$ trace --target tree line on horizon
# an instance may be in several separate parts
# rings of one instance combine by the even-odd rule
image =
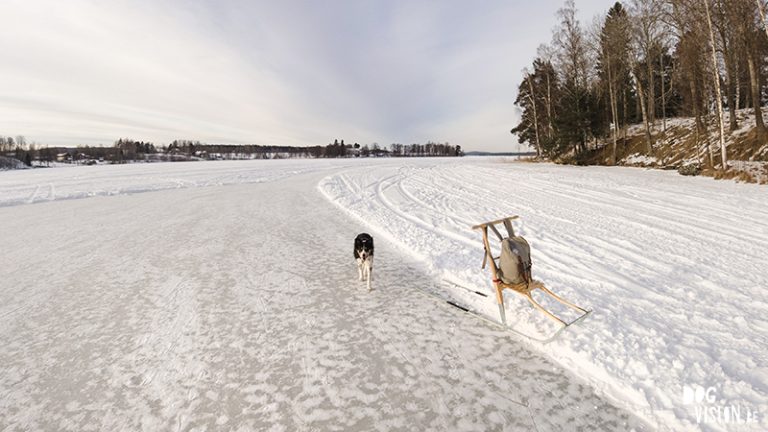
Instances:
[[[375,142],[371,145],[345,144],[343,140],[337,140],[325,146],[297,146],[210,144],[194,140],[175,140],[166,145],[155,146],[153,143],[129,138],[119,138],[112,147],[102,146],[53,147],[28,144],[24,136],[8,137],[0,136],[0,156],[15,158],[30,166],[35,162],[46,164],[56,161],[93,163],[99,161],[114,163],[123,163],[131,161],[176,161],[199,160],[236,159],[322,158],[363,157],[418,157],[463,156],[460,145],[431,142],[405,145],[397,143],[391,144],[388,149]]]
[[[725,168],[727,164],[726,135],[740,128],[735,111],[746,108],[755,117],[757,142],[764,143],[768,137],[762,115],[765,85],[767,77],[768,30],[765,26],[765,0],[630,0],[615,3],[607,12],[585,27],[578,21],[575,1],[567,0],[557,14],[558,21],[550,42],[539,47],[531,66],[524,71],[515,103],[522,111],[520,123],[511,130],[521,143],[529,143],[541,158],[576,157],[595,148],[609,145],[610,163],[615,164],[619,145],[627,143],[627,129],[630,124],[640,124],[644,133],[644,153],[654,154],[654,128],[660,126],[663,134],[667,133],[667,118],[683,116],[695,119],[696,148],[706,148],[700,158],[713,167]],[[704,136],[711,130],[716,130],[720,142],[717,147],[705,143]]]

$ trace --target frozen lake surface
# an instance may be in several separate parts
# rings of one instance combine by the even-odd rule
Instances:
[[[680,177],[673,173],[621,168],[585,168],[513,163],[496,158],[434,159],[254,161],[103,166],[0,172],[0,218],[4,227],[0,263],[0,429],[283,430],[725,430],[726,425],[698,424],[694,407],[683,403],[683,386],[717,386],[718,399],[761,411],[757,430],[766,427],[768,384],[768,302],[765,249],[768,245],[768,194],[763,187]],[[491,293],[487,274],[481,270],[482,244],[469,225],[515,213],[523,218],[515,225],[533,246],[534,274],[556,292],[594,310],[591,316],[546,346],[498,329],[419,292],[418,287],[496,318],[494,301],[468,293],[447,281]],[[370,293],[358,282],[350,248],[355,234],[366,230],[376,237],[375,289]],[[534,335],[552,330],[526,304],[508,295],[507,314],[516,329]]]

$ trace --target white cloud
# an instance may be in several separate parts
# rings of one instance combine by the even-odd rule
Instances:
[[[337,137],[362,143],[416,142],[431,139],[461,144],[468,148],[507,151],[516,147],[516,139],[509,132],[517,120],[513,103],[521,69],[532,61],[537,45],[548,40],[558,4],[524,6],[510,2],[345,2],[269,2],[193,0],[66,0],[5,0],[0,3],[0,52],[4,53],[0,70],[0,135],[22,135],[44,144],[110,144],[117,138],[127,136],[163,143],[180,137],[215,142],[302,145],[324,144]]]
[[[184,26],[195,21],[178,17],[186,12],[165,6],[76,0],[67,2],[15,1],[1,3],[0,13],[11,23],[0,27],[1,51],[12,54],[0,72],[0,129],[10,134],[26,134],[40,141],[74,143],[84,136],[84,144],[109,143],[120,136],[149,137],[161,141],[187,137],[216,141],[305,143],[301,127],[296,127],[289,136],[281,132],[287,129],[278,113],[293,109],[291,88],[270,71],[242,61],[239,53],[198,27]]]

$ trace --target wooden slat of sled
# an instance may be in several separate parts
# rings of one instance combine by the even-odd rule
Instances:
[[[472,227],[473,230],[479,229],[485,226],[498,224],[508,220],[512,220],[517,219],[520,217],[518,216],[511,216],[509,217],[500,219],[492,221],[479,224]]]

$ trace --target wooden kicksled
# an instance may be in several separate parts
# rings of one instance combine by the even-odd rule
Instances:
[[[492,280],[494,286],[502,324],[506,326],[506,319],[503,290],[508,289],[525,297],[534,307],[556,322],[565,327],[579,321],[591,312],[561,298],[548,289],[542,282],[535,280],[531,277],[531,271],[530,250],[526,241],[521,237],[516,236],[511,221],[518,218],[518,216],[512,216],[479,224],[472,227],[472,229],[481,231],[485,252],[482,266],[484,270],[486,263],[490,264]],[[547,310],[532,297],[532,292],[537,289],[565,306],[580,312],[580,316],[572,321],[567,322]],[[493,257],[488,234],[489,228],[502,244],[502,251],[499,257]],[[495,225],[502,224],[506,230],[508,236],[504,237]],[[502,255],[507,255],[502,263]]]

